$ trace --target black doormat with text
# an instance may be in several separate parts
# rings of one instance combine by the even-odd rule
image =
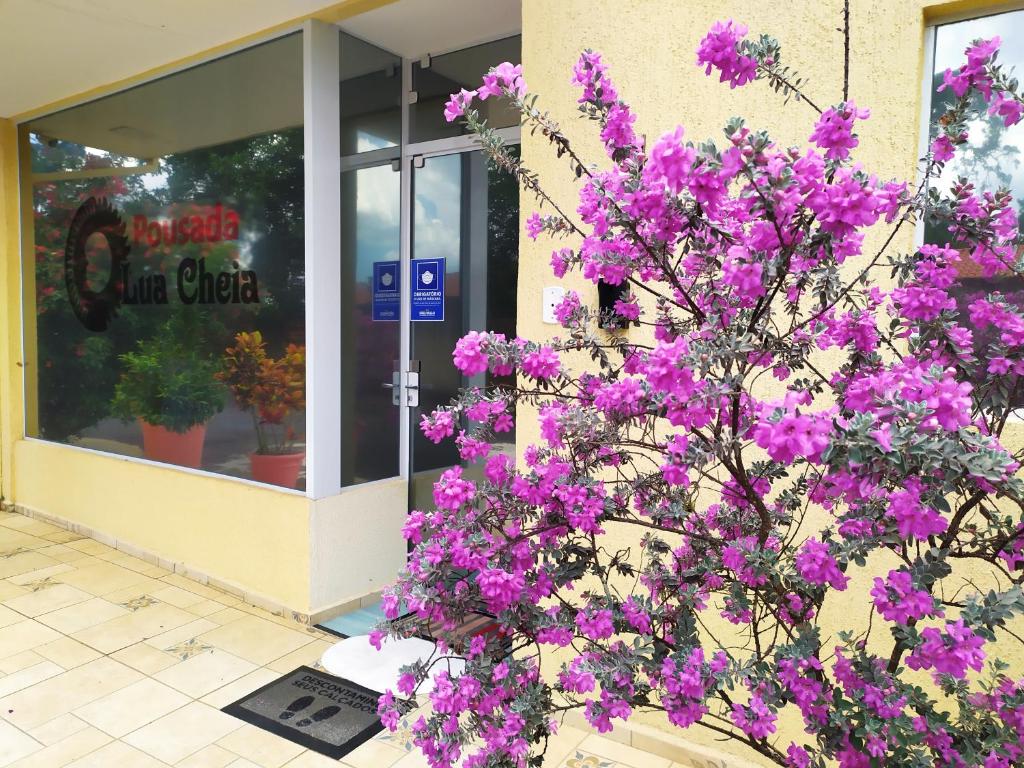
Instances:
[[[302,666],[224,708],[224,712],[333,759],[340,759],[384,729],[376,712],[379,693],[307,666]]]

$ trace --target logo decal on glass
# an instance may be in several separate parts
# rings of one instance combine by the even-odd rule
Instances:
[[[95,332],[104,332],[118,312],[121,302],[121,286],[119,282],[130,248],[125,232],[126,228],[117,210],[104,198],[89,197],[76,211],[69,229],[64,258],[65,282],[71,307],[75,315],[88,330]],[[97,291],[89,287],[88,274],[89,259],[86,249],[89,238],[96,233],[103,237],[110,254],[110,270],[105,284]]]
[[[445,321],[445,281],[446,267],[444,258],[432,258],[430,259],[416,259],[412,262],[415,279],[411,299],[412,309],[410,318],[414,321]]]
[[[400,317],[400,274],[398,261],[381,261],[373,263],[372,321],[398,321]]]

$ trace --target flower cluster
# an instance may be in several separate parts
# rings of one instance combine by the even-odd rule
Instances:
[[[571,291],[555,310],[565,334],[539,343],[474,329],[455,344],[453,364],[467,379],[489,373],[503,379],[486,390],[471,388],[422,419],[421,430],[434,443],[453,438],[465,465],[447,469],[434,487],[434,509],[412,511],[403,531],[412,546],[406,572],[384,597],[389,622],[375,635],[431,632],[441,655],[465,660],[461,673],[414,667],[381,700],[382,721],[395,728],[397,708],[429,674],[434,682],[430,713],[412,724],[413,739],[433,766],[536,766],[559,712],[575,708],[602,733],[644,709],[657,709],[677,728],[710,727],[777,765],[811,768],[883,765],[1020,766],[1024,687],[997,658],[1010,622],[1024,612],[1024,483],[1016,477],[1020,458],[1001,441],[1024,383],[1024,309],[1007,296],[989,293],[959,306],[953,295],[964,260],[986,275],[1013,270],[1021,239],[1010,195],[978,192],[965,180],[937,190],[936,174],[959,153],[975,118],[987,112],[1011,124],[1024,112],[1018,88],[995,64],[998,40],[972,42],[963,66],[944,75],[957,100],[940,120],[923,169],[930,190],[874,175],[857,162],[857,125],[870,115],[848,98],[806,120],[807,147],[784,147],[735,118],[720,142],[693,143],[681,125],[646,144],[600,53],[583,51],[572,73],[580,111],[597,127],[610,163],[592,165],[526,91],[520,68],[506,63],[488,72],[480,89],[453,94],[445,114],[464,119],[496,166],[513,173],[545,206],[525,221],[530,238],[559,237],[551,258],[553,272],[624,286],[613,312],[628,326],[609,331],[607,318]],[[778,90],[803,88],[779,62],[779,43],[728,20],[716,24],[698,45],[697,64],[734,88],[761,79]],[[471,106],[475,99],[506,98],[579,180],[579,204],[567,212]],[[496,436],[513,428],[513,414],[536,419],[538,439],[512,459],[494,445]],[[936,221],[950,241],[907,250],[912,220]],[[459,631],[480,611],[492,616],[492,629],[472,637]],[[820,623],[837,614],[849,619],[841,632]],[[868,236],[885,246],[870,257],[861,253]],[[971,575],[995,574],[983,595]],[[869,596],[852,589],[873,579]]]

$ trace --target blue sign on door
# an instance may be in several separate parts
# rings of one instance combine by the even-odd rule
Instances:
[[[430,258],[428,259],[413,259],[412,264],[412,273],[411,320],[416,321],[443,321],[445,317],[445,281],[446,267],[444,258]]]
[[[401,298],[399,261],[380,261],[373,263],[372,321],[398,321],[400,317],[400,308]]]

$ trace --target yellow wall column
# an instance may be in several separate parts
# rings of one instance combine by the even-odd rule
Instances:
[[[13,444],[24,434],[21,377],[21,339],[20,240],[19,171],[17,129],[13,121],[0,118],[0,497],[9,502],[13,497]]]

